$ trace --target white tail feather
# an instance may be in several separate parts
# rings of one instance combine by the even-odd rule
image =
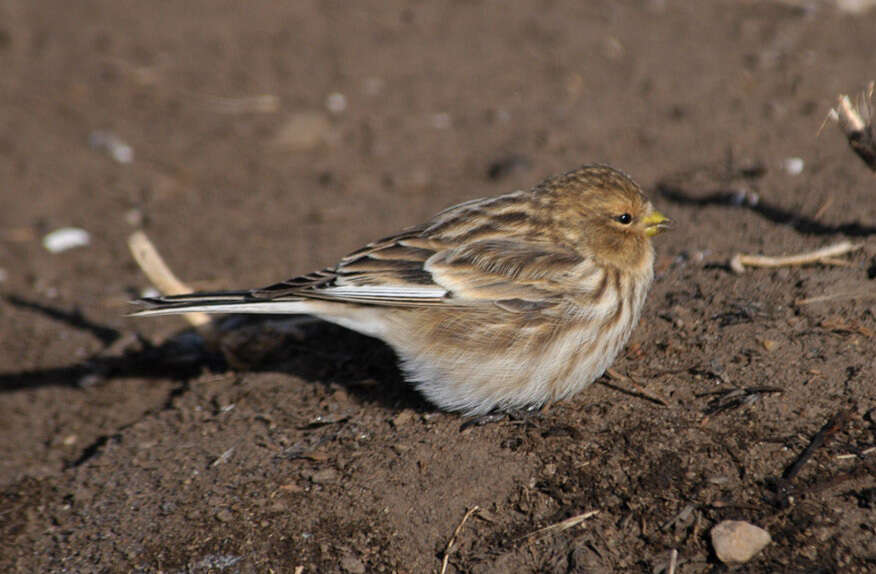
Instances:
[[[313,312],[313,301],[276,301],[274,302],[248,302],[213,304],[194,304],[177,307],[173,307],[149,309],[133,313],[134,316],[156,316],[180,314],[195,312],[214,314],[227,314],[231,313],[248,314],[308,314]]]
[[[385,339],[387,326],[381,311],[370,307],[349,306],[318,300],[302,300],[298,301],[273,301],[225,303],[211,304],[206,303],[172,307],[148,309],[134,313],[133,316],[158,316],[199,312],[213,314],[309,314],[369,336]]]

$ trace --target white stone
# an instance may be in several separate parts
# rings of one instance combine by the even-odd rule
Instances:
[[[42,242],[44,247],[49,251],[53,253],[58,253],[78,247],[87,246],[90,242],[90,234],[83,229],[71,227],[65,227],[53,231],[44,236]]]
[[[713,527],[710,533],[712,545],[719,560],[726,564],[740,564],[748,561],[760,552],[772,541],[768,532],[754,525],[744,521],[725,520]]]
[[[100,131],[94,131],[89,136],[89,143],[93,148],[104,151],[114,160],[119,163],[128,164],[132,162],[134,158],[134,151],[132,147],[112,132]]]
[[[336,114],[339,114],[345,111],[347,107],[347,102],[346,98],[342,93],[334,92],[327,96],[326,101],[326,106],[329,111]]]
[[[782,165],[786,172],[792,175],[799,175],[803,171],[805,164],[804,159],[797,157],[789,157],[784,160]]]

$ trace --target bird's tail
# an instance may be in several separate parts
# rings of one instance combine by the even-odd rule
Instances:
[[[225,291],[221,292],[204,292],[169,296],[145,297],[134,302],[147,306],[145,309],[132,313],[133,316],[154,316],[189,313],[227,314],[231,313],[250,314],[297,314],[308,313],[310,305],[304,298],[286,297],[274,299],[254,296],[251,291]]]

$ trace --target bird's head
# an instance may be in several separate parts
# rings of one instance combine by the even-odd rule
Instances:
[[[544,187],[548,200],[556,203],[553,207],[555,229],[563,243],[585,256],[589,256],[601,263],[629,270],[638,270],[651,265],[653,256],[650,238],[665,230],[670,223],[669,219],[654,208],[641,189],[634,181],[620,171],[604,166],[587,166],[549,180]]]

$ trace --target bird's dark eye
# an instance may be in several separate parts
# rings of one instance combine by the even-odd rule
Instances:
[[[632,216],[628,213],[624,213],[616,217],[618,222],[625,225],[629,224],[632,220]]]

